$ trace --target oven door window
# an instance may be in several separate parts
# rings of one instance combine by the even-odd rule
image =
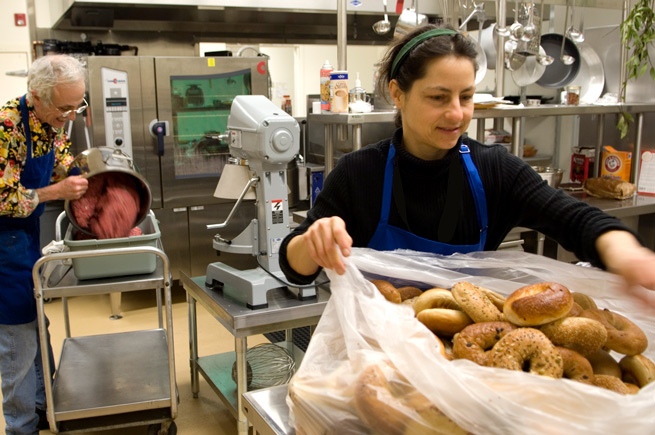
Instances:
[[[238,95],[248,95],[252,94],[251,69],[247,69],[214,75],[170,76],[172,117],[173,121],[174,161],[175,179],[215,176],[220,176],[229,156],[228,143],[219,139],[219,135],[225,133],[233,99]]]

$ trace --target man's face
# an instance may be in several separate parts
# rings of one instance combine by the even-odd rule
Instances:
[[[75,110],[83,104],[85,92],[85,88],[84,81],[82,80],[73,84],[59,84],[54,87],[52,93],[51,103],[47,104],[37,95],[33,92],[33,100],[37,116],[41,122],[49,124],[55,128],[63,128],[68,120],[74,120],[77,114]],[[72,111],[66,116],[62,116],[65,111]]]

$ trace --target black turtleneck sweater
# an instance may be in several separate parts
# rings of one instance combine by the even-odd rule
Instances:
[[[384,171],[391,140],[395,146],[403,189],[408,224],[414,234],[430,240],[456,245],[468,245],[478,243],[480,235],[472,194],[465,176],[455,231],[450,240],[438,240],[438,226],[446,202],[449,168],[452,161],[461,166],[458,145],[441,160],[424,161],[408,153],[402,145],[402,128],[388,139],[343,156],[325,181],[323,190],[318,196],[305,221],[284,239],[280,251],[280,267],[290,281],[300,284],[310,283],[318,273],[312,276],[299,275],[289,267],[285,249],[292,238],[303,233],[315,221],[323,217],[339,216],[344,220],[355,247],[366,247],[376,230],[381,212]],[[526,227],[540,232],[553,239],[580,259],[602,267],[595,246],[595,240],[603,233],[613,229],[630,230],[617,219],[568,195],[562,191],[551,187],[523,160],[511,154],[502,145],[485,145],[469,138],[463,138],[463,142],[469,146],[472,158],[480,175],[486,196],[488,219],[488,231],[485,250],[496,250],[513,227]],[[397,210],[396,200],[392,200],[389,221],[390,225],[407,229]]]

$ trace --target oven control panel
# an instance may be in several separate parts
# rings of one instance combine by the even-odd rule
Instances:
[[[126,72],[103,67],[101,69],[104,117],[106,146],[121,150],[126,155],[133,158],[130,117],[130,110],[128,94],[128,80]]]

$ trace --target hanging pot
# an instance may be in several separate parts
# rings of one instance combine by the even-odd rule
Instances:
[[[546,66],[540,64],[537,60],[537,56],[527,56],[524,63],[516,70],[511,72],[512,78],[517,86],[521,87],[531,85],[539,80],[545,72]],[[541,47],[539,47],[539,52],[541,55],[545,55],[545,50]]]
[[[495,31],[496,23],[494,23],[489,26],[481,30],[481,36],[480,45],[485,54],[486,60],[487,69],[495,70],[496,58],[496,53],[497,35]]]
[[[563,35],[554,33],[541,35],[541,45],[548,55],[554,58],[553,64],[547,66],[545,71],[541,78],[536,83],[547,88],[559,88],[564,87],[571,83],[577,76],[581,65],[580,53],[575,43]],[[562,42],[564,42],[564,48],[563,55],[572,56],[575,60],[572,64],[568,65],[564,64],[561,59],[561,54]]]
[[[581,42],[576,45],[580,52],[581,58],[581,65],[579,73],[569,85],[577,85],[581,87],[580,100],[581,104],[592,104],[600,98],[603,92],[605,83],[605,73],[603,63],[595,50],[587,43]]]
[[[68,175],[82,175],[91,182],[93,177],[102,174],[128,174],[136,186],[139,195],[140,203],[140,208],[134,226],[140,224],[146,217],[151,207],[152,201],[152,196],[150,186],[144,177],[138,172],[131,158],[123,153],[119,150],[107,147],[95,147],[83,151],[75,157],[69,168]],[[96,236],[92,232],[78,224],[77,220],[71,208],[72,200],[65,200],[64,205],[64,209],[72,225],[78,230],[90,236]]]

